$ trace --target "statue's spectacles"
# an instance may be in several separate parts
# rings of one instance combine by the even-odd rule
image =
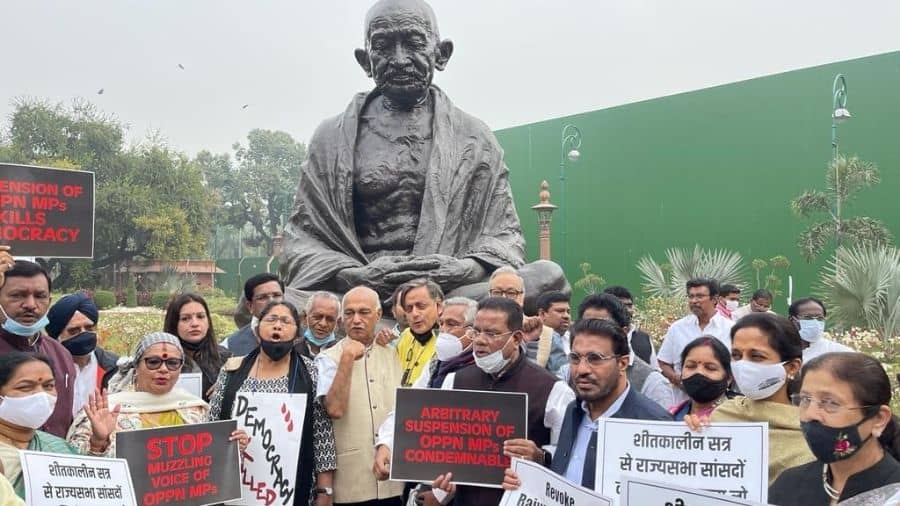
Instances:
[[[522,290],[503,290],[493,289],[489,291],[489,295],[493,297],[515,298],[524,293]]]

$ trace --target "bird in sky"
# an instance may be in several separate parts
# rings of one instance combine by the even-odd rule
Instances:
[[[97,93],[98,95],[102,95],[104,92],[104,88],[101,88]]]
[[[181,64],[180,63],[177,65],[179,69],[184,70],[185,70],[185,67]]]
[[[249,104],[245,104],[242,106],[242,110],[247,109],[249,106]]]

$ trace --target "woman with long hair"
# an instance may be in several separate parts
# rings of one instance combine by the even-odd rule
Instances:
[[[219,346],[216,340],[208,306],[204,298],[196,293],[184,293],[174,298],[168,305],[164,321],[164,331],[178,337],[184,350],[185,363],[181,373],[202,373],[202,398],[208,402],[214,384],[222,366],[231,354],[226,348]]]

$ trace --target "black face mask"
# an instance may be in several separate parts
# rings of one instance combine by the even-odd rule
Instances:
[[[95,350],[97,343],[97,334],[94,332],[83,332],[61,343],[64,348],[73,356],[83,356],[88,355]]]
[[[721,397],[726,392],[728,385],[728,378],[726,377],[721,380],[713,380],[699,373],[696,373],[691,376],[682,379],[682,386],[689,397],[696,402],[705,403],[711,402]]]
[[[273,341],[261,340],[260,345],[263,352],[273,361],[278,361],[287,355],[292,349],[295,344],[291,341]]]
[[[819,461],[827,464],[853,456],[872,436],[872,433],[863,441],[857,428],[870,417],[866,417],[858,423],[838,428],[826,426],[817,421],[801,422],[801,428],[810,450]]]

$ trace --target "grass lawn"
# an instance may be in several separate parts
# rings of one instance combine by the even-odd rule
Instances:
[[[137,342],[144,336],[152,332],[162,330],[164,315],[163,311],[151,308],[135,308],[142,310],[129,312],[119,311],[101,311],[98,335],[99,346],[120,355],[129,355]],[[211,318],[217,341],[221,339],[235,331],[236,327],[232,317],[214,313]],[[234,304],[232,299],[231,309],[233,310]]]

